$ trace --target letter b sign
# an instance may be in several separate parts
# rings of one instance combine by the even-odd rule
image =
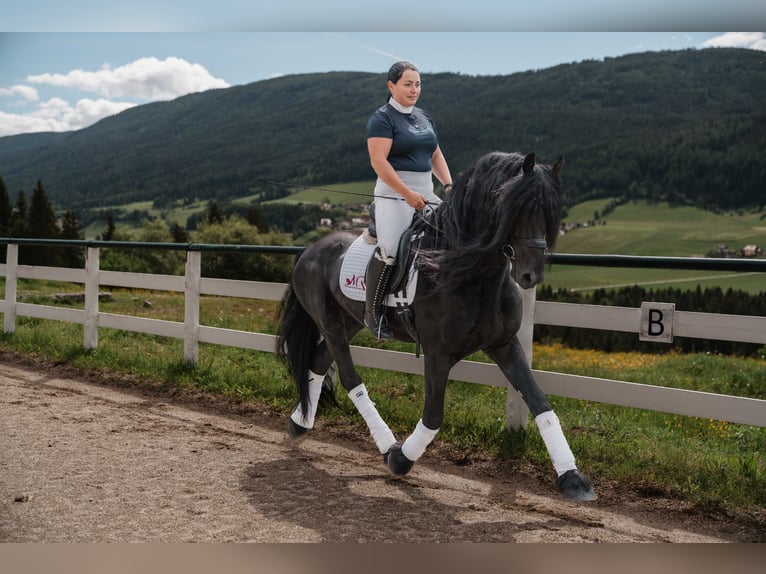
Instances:
[[[651,341],[656,342],[671,343],[673,339],[673,316],[675,307],[675,303],[665,303],[643,302],[641,306],[641,315],[639,337],[640,341]]]

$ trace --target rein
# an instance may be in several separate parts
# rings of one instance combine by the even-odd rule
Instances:
[[[264,183],[286,187],[290,187],[305,190],[312,190],[323,191],[331,193],[361,197],[367,198],[368,200],[387,199],[397,201],[407,201],[402,197],[390,197],[384,196],[380,197],[376,197],[367,193],[347,191],[321,187],[287,183],[288,182],[282,182],[260,178],[255,179]],[[436,207],[438,204],[431,202],[426,202],[426,206]]]

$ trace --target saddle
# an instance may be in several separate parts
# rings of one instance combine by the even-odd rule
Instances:
[[[388,289],[389,293],[396,293],[405,290],[410,274],[410,268],[415,264],[419,246],[424,236],[425,220],[415,215],[409,227],[403,232],[398,245],[394,267]],[[375,204],[372,203],[369,210],[370,221],[364,235],[366,242],[373,245],[377,243],[377,237],[375,213]]]
[[[424,230],[428,223],[421,217],[415,216],[409,228],[402,235],[398,246],[396,261],[389,285],[386,301],[387,307],[393,308],[416,344],[416,356],[420,355],[419,337],[414,324],[414,313],[410,305],[413,301],[418,279],[418,266],[417,262],[425,234]],[[373,206],[370,210],[371,218],[368,228],[350,245],[345,254],[341,265],[339,281],[341,292],[350,299],[364,302],[366,293],[365,276],[367,267],[375,252],[377,237]]]

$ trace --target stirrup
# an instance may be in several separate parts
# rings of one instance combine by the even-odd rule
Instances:
[[[377,322],[377,325],[369,325],[367,321],[365,321],[365,324],[368,328],[374,337],[378,340],[385,340],[394,338],[393,334],[389,329],[386,317],[383,315],[379,315],[381,316],[375,318]]]

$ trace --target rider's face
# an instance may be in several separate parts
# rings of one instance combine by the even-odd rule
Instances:
[[[418,99],[421,91],[421,84],[420,75],[416,70],[406,69],[397,83],[388,82],[388,87],[393,98],[400,104],[404,106],[414,106]]]

